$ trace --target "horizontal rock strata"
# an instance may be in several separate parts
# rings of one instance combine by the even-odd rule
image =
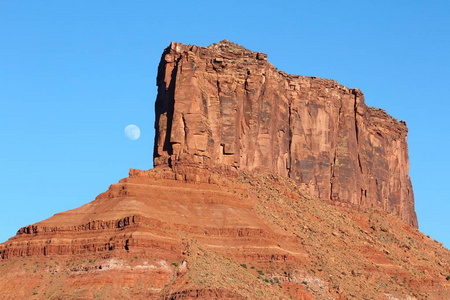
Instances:
[[[15,236],[0,245],[0,299],[56,298],[61,299],[131,298],[136,299],[187,299],[206,298],[229,299],[345,299],[352,297],[359,299],[385,299],[391,293],[393,298],[402,299],[409,295],[421,295],[415,298],[447,299],[450,284],[447,279],[450,269],[449,250],[393,215],[374,210],[364,211],[351,209],[312,199],[292,179],[271,174],[235,171],[225,176],[204,168],[195,177],[183,176],[183,172],[192,170],[190,165],[175,172],[169,168],[158,167],[148,171],[130,170],[130,176],[113,185],[93,201],[76,209],[60,213],[44,221],[21,228]],[[206,178],[212,183],[201,183]]]

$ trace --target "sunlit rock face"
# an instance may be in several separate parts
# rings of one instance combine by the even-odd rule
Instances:
[[[166,165],[179,170],[189,168],[195,172],[197,180],[208,181],[199,170],[206,168],[228,167],[248,171],[273,173],[291,178],[309,191],[311,197],[335,201],[341,204],[358,207],[374,207],[396,214],[407,223],[417,227],[413,193],[409,175],[409,162],[407,144],[407,125],[402,121],[398,121],[382,110],[366,106],[364,102],[364,96],[360,90],[347,88],[333,80],[287,74],[278,70],[267,60],[267,54],[250,51],[226,40],[208,47],[201,47],[173,43],[164,51],[159,67],[157,80],[158,90],[156,109],[154,166]]]
[[[331,80],[289,75],[277,70],[267,62],[266,54],[254,53],[227,41],[205,48],[172,43],[164,52],[159,68],[156,108],[156,138],[154,157],[155,168],[148,170],[131,169],[129,176],[112,185],[91,202],[20,229],[15,236],[0,245],[0,299],[72,298],[95,299],[336,299],[448,299],[449,291],[450,250],[418,231],[408,170],[406,125],[394,119],[381,110],[367,107],[359,90],[346,88]]]

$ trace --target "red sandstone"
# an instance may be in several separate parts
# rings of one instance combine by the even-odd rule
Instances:
[[[409,175],[409,163],[407,145],[407,128],[405,122],[399,122],[381,110],[366,106],[361,91],[343,86],[332,80],[287,74],[278,70],[267,61],[267,55],[257,52],[253,52],[226,40],[208,47],[189,46],[174,42],[164,51],[158,70],[158,95],[156,103],[156,131],[154,161],[155,166],[169,165],[175,168],[181,165],[224,165],[251,172],[266,172],[292,178],[315,198],[337,201],[354,206],[379,208],[397,215],[407,223],[417,227],[413,193]]]
[[[262,53],[254,53],[226,40],[206,48],[173,43],[164,52],[159,68],[155,151],[154,155],[155,169],[147,171],[130,170],[130,176],[113,185],[93,201],[79,208],[58,214],[44,221],[19,229],[17,235],[0,245],[0,299],[195,299],[428,299],[447,299],[450,291],[450,252],[440,243],[418,232],[408,166],[405,124],[394,119],[381,110],[367,107],[360,91],[346,88],[331,80],[289,75],[276,70]]]

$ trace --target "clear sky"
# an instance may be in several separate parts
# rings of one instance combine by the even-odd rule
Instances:
[[[449,134],[450,66],[450,2],[413,0],[385,1],[260,1],[100,1],[12,1],[0,0],[0,243],[14,235],[19,228],[47,218],[58,212],[77,207],[90,201],[120,179],[127,176],[129,168],[148,169],[152,167],[155,86],[157,67],[162,51],[172,41],[206,46],[226,38],[251,50],[268,53],[268,59],[279,69],[288,73],[331,78],[349,87],[359,88],[364,92],[367,104],[384,109],[399,120],[405,120],[409,128],[410,171],[415,194],[420,230],[450,247],[450,197],[447,188],[450,184]],[[127,124],[137,124],[141,130],[141,137],[135,141],[125,138],[124,129]]]

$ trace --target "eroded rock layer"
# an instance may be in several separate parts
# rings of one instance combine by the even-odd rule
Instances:
[[[237,171],[230,176],[205,170],[202,176],[208,176],[213,183],[198,183],[196,178],[181,177],[168,168],[158,167],[150,171],[131,170],[130,176],[113,185],[93,201],[81,207],[61,213],[41,222],[21,228],[16,235],[0,246],[0,299],[299,299],[447,299],[450,291],[450,252],[435,241],[393,215],[377,210],[356,210],[312,199],[291,179],[270,174],[253,174]]]
[[[385,111],[366,106],[361,90],[347,88],[332,80],[287,74],[278,70],[267,61],[267,55],[250,51],[226,40],[208,47],[200,47],[173,43],[164,51],[159,67],[157,80],[158,90],[156,108],[154,166],[166,165],[175,169],[191,168],[190,176],[198,176],[199,181],[208,181],[197,171],[214,166],[225,166],[247,171],[266,172],[292,178],[315,198],[336,201],[352,206],[380,208],[397,215],[407,223],[417,227],[413,193],[409,175],[409,165],[406,124],[391,117]]]

